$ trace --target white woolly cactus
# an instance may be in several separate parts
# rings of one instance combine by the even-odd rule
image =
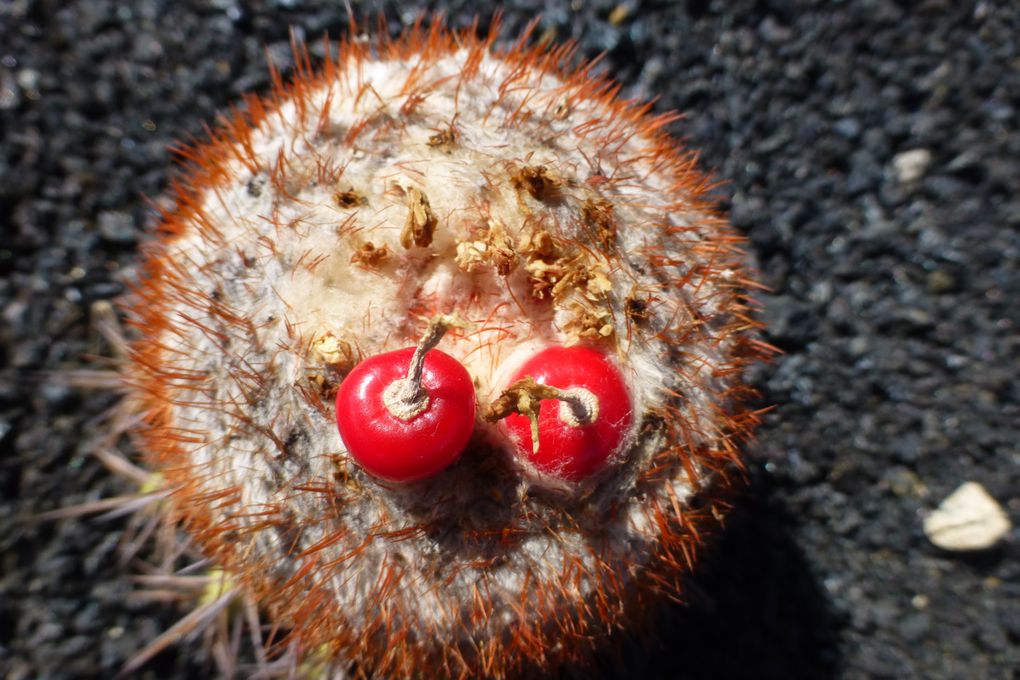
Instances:
[[[377,677],[503,677],[581,660],[602,636],[637,615],[646,598],[678,593],[703,531],[725,510],[724,492],[739,463],[738,444],[758,421],[739,379],[742,367],[764,354],[746,310],[746,276],[738,239],[706,199],[707,180],[662,128],[674,118],[616,98],[618,88],[585,68],[571,68],[572,48],[528,47],[528,35],[501,53],[488,37],[417,27],[396,41],[347,42],[314,73],[301,49],[293,83],[278,83],[268,101],[254,98],[208,142],[183,152],[191,162],[127,311],[138,334],[123,375],[135,402],[143,405],[142,447],[168,488],[167,515],[286,636],[290,651],[333,671]],[[403,386],[418,404],[400,416],[378,398],[381,364],[393,382],[404,376],[422,335],[423,376]],[[452,394],[444,382],[447,370],[467,372]],[[368,411],[393,421],[378,436]],[[439,457],[422,462],[438,435]],[[283,649],[277,634],[268,657]]]

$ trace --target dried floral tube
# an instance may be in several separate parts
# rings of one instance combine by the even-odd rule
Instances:
[[[500,677],[582,660],[601,637],[634,617],[648,598],[677,593],[704,529],[725,507],[725,489],[740,465],[738,446],[756,423],[740,370],[768,350],[756,340],[744,290],[749,286],[739,239],[705,196],[710,184],[663,128],[676,118],[617,98],[618,88],[584,66],[572,69],[573,47],[528,47],[531,30],[507,50],[494,50],[495,28],[487,38],[418,26],[397,40],[348,41],[315,72],[300,47],[293,83],[277,82],[268,99],[252,98],[205,143],[181,152],[191,164],[163,221],[127,310],[136,332],[124,379],[146,417],[140,433],[146,459],[168,485],[167,514],[288,637],[266,639],[269,660],[284,647],[323,668],[375,676]],[[468,327],[443,339],[443,350],[468,370],[481,405],[494,403],[527,359],[550,347],[586,346],[608,358],[625,383],[630,410],[606,466],[588,478],[557,483],[523,470],[502,424],[477,418],[470,442],[456,463],[425,481],[396,486],[368,475],[349,456],[337,431],[332,403],[337,387],[358,360],[415,343],[430,316],[456,312]],[[697,493],[703,501],[695,511],[687,503]]]

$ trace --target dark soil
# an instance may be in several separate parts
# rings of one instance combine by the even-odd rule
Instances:
[[[537,12],[549,37],[577,40],[585,58],[607,52],[603,65],[635,97],[661,96],[655,108],[687,112],[673,128],[726,183],[718,191],[773,293],[761,296],[769,340],[786,353],[753,375],[766,403],[776,405],[751,452],[751,490],[691,585],[689,606],[668,608],[657,627],[661,642],[600,661],[616,677],[763,678],[1011,678],[1020,673],[1020,563],[1016,530],[998,549],[967,558],[938,551],[921,531],[922,516],[965,480],[979,481],[1020,522],[1020,8],[1012,2],[723,0],[625,4],[557,1],[508,3],[504,34],[512,38]],[[345,31],[343,3],[251,0],[2,0],[0,4],[0,647],[0,675],[11,679],[109,677],[138,649],[181,615],[169,607],[136,604],[129,598],[131,567],[118,564],[116,549],[125,521],[31,523],[37,513],[127,491],[88,454],[98,416],[114,401],[109,395],[80,393],[38,375],[89,365],[87,355],[104,349],[89,321],[92,302],[116,298],[154,216],[142,196],[160,197],[175,170],[167,144],[194,135],[247,91],[267,91],[266,52],[285,68],[289,65],[288,26],[309,39]],[[142,677],[204,677],[195,644],[176,647],[150,663]],[[486,24],[494,4],[475,1],[445,5],[451,24],[466,25],[477,11]],[[893,158],[921,148],[930,159],[914,181],[899,178]],[[396,31],[425,5],[387,5],[390,31]]]

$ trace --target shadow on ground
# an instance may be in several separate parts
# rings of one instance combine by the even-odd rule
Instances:
[[[726,528],[702,554],[700,567],[689,583],[686,605],[668,605],[653,624],[658,639],[626,642],[620,652],[599,659],[596,665],[604,670],[606,677],[619,678],[638,677],[700,679],[728,678],[837,678],[841,666],[838,645],[841,617],[830,604],[827,593],[792,537],[793,520],[769,502],[769,490],[763,483],[755,483],[729,519]]]

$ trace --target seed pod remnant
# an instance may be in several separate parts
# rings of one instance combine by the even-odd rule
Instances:
[[[399,39],[348,40],[315,71],[302,47],[289,85],[275,73],[272,95],[254,98],[206,142],[183,152],[190,165],[145,259],[143,274],[126,311],[137,333],[123,376],[145,417],[139,433],[145,458],[169,489],[166,513],[285,637],[263,635],[269,657],[288,653],[322,668],[377,677],[503,677],[580,661],[610,632],[639,615],[648,599],[680,593],[703,533],[726,509],[727,488],[740,476],[739,444],[759,421],[740,378],[742,367],[768,354],[748,313],[748,279],[739,238],[715,211],[693,157],[662,131],[676,117],[617,97],[617,86],[574,62],[574,48],[530,46],[531,29],[507,49],[496,49],[497,27],[483,37],[418,24]],[[631,414],[606,465],[582,480],[557,478],[523,460],[501,423],[478,418],[470,442],[455,464],[424,481],[398,486],[368,475],[349,456],[337,431],[331,399],[356,360],[414,344],[429,317],[454,311],[468,326],[444,338],[442,350],[467,368],[482,406],[498,401],[520,366],[548,347],[586,346],[606,357],[625,383]]]

